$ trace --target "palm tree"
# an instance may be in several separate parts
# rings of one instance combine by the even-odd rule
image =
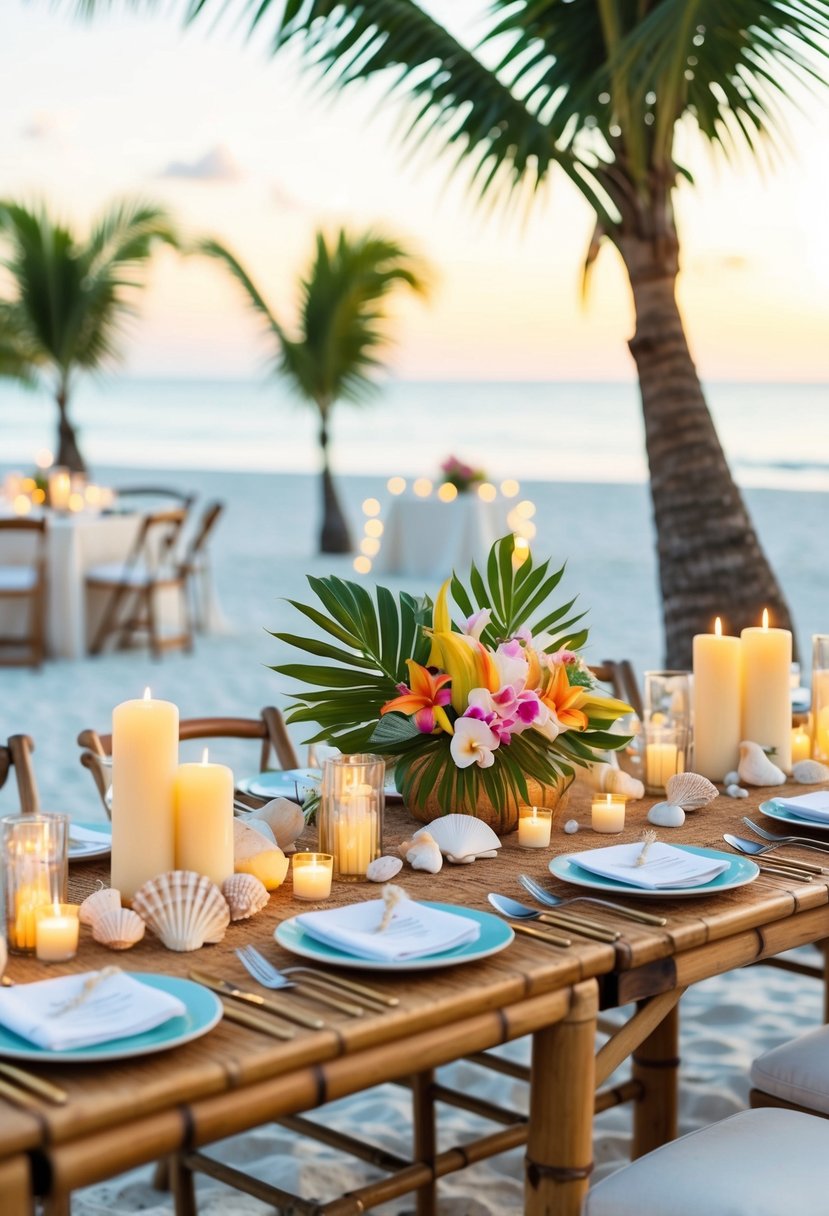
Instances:
[[[330,424],[332,410],[339,400],[361,403],[377,386],[373,376],[382,366],[379,355],[389,340],[385,299],[402,288],[422,294],[426,291],[426,272],[420,261],[395,240],[370,231],[352,237],[343,229],[330,241],[320,232],[315,235],[315,256],[299,287],[299,313],[296,336],[289,336],[244,268],[232,254],[215,240],[201,243],[200,250],[221,260],[242,287],[251,306],[263,320],[275,344],[274,369],[289,381],[297,395],[317,411],[321,454],[322,523],[320,537],[321,553],[346,553],[352,549],[347,523],[338,499],[329,462]]]
[[[675,136],[681,125],[728,153],[743,147],[756,156],[779,146],[784,133],[780,104],[792,82],[823,81],[829,38],[829,6],[822,0],[510,0],[492,0],[490,29],[477,49],[467,47],[413,0],[200,0],[188,0],[188,18],[222,8],[236,9],[261,31],[272,21],[272,50],[302,41],[317,70],[343,86],[386,73],[395,92],[414,101],[408,135],[452,149],[456,168],[468,170],[471,189],[481,196],[523,187],[530,197],[555,166],[566,175],[594,210],[597,223],[586,264],[593,262],[603,241],[614,245],[627,270],[637,317],[630,349],[638,368],[657,535],[668,666],[689,666],[693,632],[709,629],[714,614],[725,616],[732,631],[757,620],[761,606],[768,606],[778,624],[790,624],[790,614],[727,465],[691,356],[675,295],[680,250],[673,203],[677,183],[687,175],[675,159]],[[106,0],[76,0],[89,13]]]
[[[178,244],[171,220],[160,207],[140,202],[115,204],[100,216],[86,240],[80,239],[41,206],[31,209],[15,202],[0,202],[0,264],[6,271],[11,294],[0,300],[0,372],[50,385],[58,410],[57,461],[75,471],[86,471],[70,413],[71,394],[78,372],[95,370],[117,357],[123,322],[135,312],[135,295],[144,283],[143,272],[158,243]]]

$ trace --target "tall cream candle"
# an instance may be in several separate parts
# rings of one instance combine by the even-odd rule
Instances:
[[[233,801],[234,782],[232,770],[226,766],[208,762],[208,750],[204,749],[202,762],[182,764],[178,769],[175,782],[175,868],[195,871],[206,876],[219,886],[234,872]]]
[[[741,738],[741,640],[736,637],[722,635],[721,622],[717,616],[714,634],[695,635],[693,641],[694,770],[712,781],[722,781],[727,773],[736,769]]]
[[[768,611],[764,610],[762,627],[750,627],[741,631],[743,683],[742,738],[775,750],[771,757],[774,763],[786,773],[791,772],[791,740],[792,718],[790,687],[790,673],[792,657],[792,636],[789,630],[768,627]]]
[[[112,775],[112,850],[111,885],[120,891],[124,902],[130,902],[136,890],[147,880],[175,867],[174,787],[178,760],[178,707],[170,702],[151,699],[147,688],[143,700],[131,700],[118,705],[113,712]]]

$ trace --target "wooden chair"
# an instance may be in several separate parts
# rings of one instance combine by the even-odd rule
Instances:
[[[14,518],[0,520],[0,534],[7,536],[17,533],[29,539],[30,556],[28,563],[0,565],[0,600],[29,603],[29,619],[28,632],[20,636],[0,635],[0,664],[41,666],[45,652],[46,545],[47,523],[45,519]]]
[[[166,487],[138,485],[118,488],[115,492],[119,501],[135,498],[156,502],[175,503],[188,513],[196,498],[194,494]]]
[[[612,690],[615,697],[631,705],[639,720],[643,719],[643,705],[641,693],[633,667],[629,660],[604,660],[601,664],[591,665],[589,669],[593,675],[600,683],[607,684]]]
[[[177,556],[177,546],[187,515],[184,507],[149,513],[144,517],[132,547],[124,562],[94,567],[86,574],[86,586],[88,590],[109,592],[109,598],[90,649],[92,655],[100,654],[109,635],[117,634],[117,648],[124,649],[137,633],[147,632],[153,657],[159,658],[164,650],[176,648],[192,649],[192,642],[187,595],[187,580]],[[178,592],[182,631],[171,635],[162,634],[159,627],[156,598],[158,593],[170,589]]]
[[[207,628],[209,623],[208,601],[210,572],[208,542],[224,510],[224,503],[220,501],[213,501],[206,506],[196,528],[185,549],[181,563],[181,568],[188,581],[192,604],[194,628],[203,633]]]
[[[282,715],[276,707],[265,707],[258,718],[217,717],[185,719],[180,722],[179,737],[181,741],[215,738],[228,738],[261,740],[259,770],[265,770],[272,762],[272,755],[276,757],[279,767],[287,769],[299,767],[299,758],[287,732]],[[93,729],[86,729],[78,735],[78,744],[82,749],[80,761],[91,773],[106,813],[111,815],[107,799],[111,781],[108,762],[112,752],[112,734],[100,734]]]
[[[6,746],[0,745],[0,788],[4,785],[12,768],[16,777],[21,813],[26,814],[40,812],[40,800],[31,757],[34,750],[34,744],[31,738],[25,735],[15,735],[8,738]]]

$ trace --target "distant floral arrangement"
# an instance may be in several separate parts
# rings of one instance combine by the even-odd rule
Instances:
[[[451,455],[444,460],[440,466],[443,482],[455,486],[459,493],[465,493],[475,486],[485,481],[486,477],[484,470],[472,466],[453,455]]]

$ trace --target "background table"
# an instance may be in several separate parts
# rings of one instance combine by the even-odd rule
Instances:
[[[472,561],[479,563],[485,560],[492,544],[509,530],[506,520],[506,507],[503,501],[484,502],[472,491],[446,503],[434,496],[423,498],[404,496],[393,499],[385,521],[381,547],[374,564],[374,572],[444,578],[454,569],[468,567]]]

